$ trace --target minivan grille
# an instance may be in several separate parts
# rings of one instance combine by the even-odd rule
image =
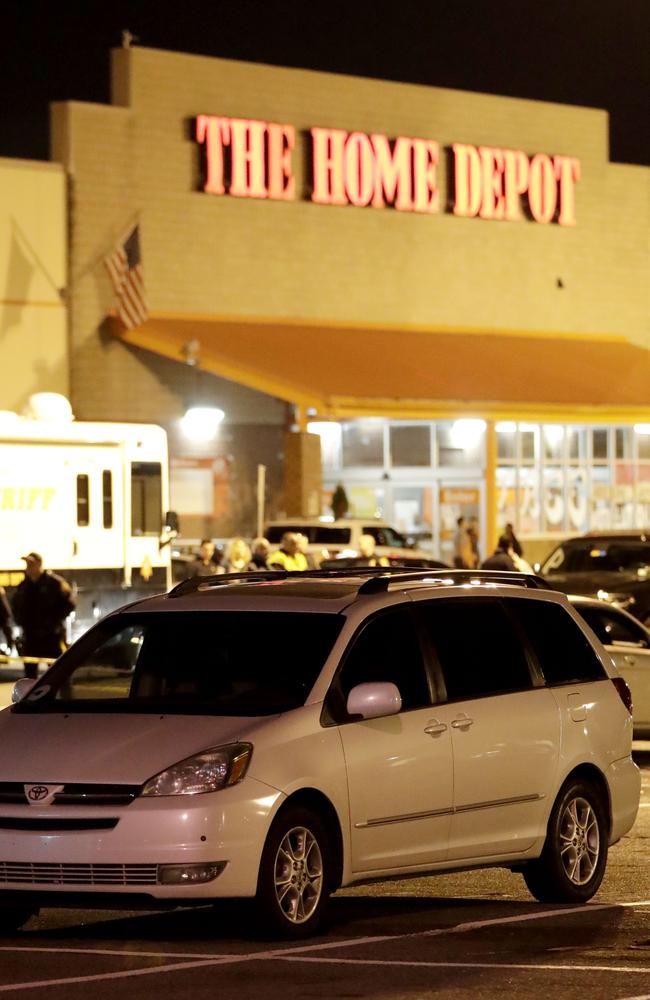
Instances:
[[[52,804],[60,805],[109,806],[122,806],[130,804],[139,794],[142,786],[136,785],[85,783],[67,783],[55,796]],[[0,782],[0,805],[14,804],[23,805],[28,804],[23,783],[17,782]]]
[[[130,864],[92,864],[8,862],[0,862],[0,884],[8,883],[70,885],[157,885],[157,865],[153,864],[144,865]]]

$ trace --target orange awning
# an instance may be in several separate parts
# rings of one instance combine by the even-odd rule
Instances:
[[[640,419],[650,412],[650,352],[621,339],[596,339],[538,335],[465,332],[441,332],[271,323],[251,321],[155,316],[131,332],[113,328],[127,342],[183,362],[185,345],[194,340],[200,342],[200,366],[205,370],[304,407],[313,407],[321,416],[365,415],[422,416],[471,411],[503,416],[554,414],[556,419],[586,419]]]

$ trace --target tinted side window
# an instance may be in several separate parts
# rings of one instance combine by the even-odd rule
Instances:
[[[417,607],[421,613],[444,679],[448,700],[455,700],[527,689],[533,686],[525,652],[516,627],[500,600],[449,600],[441,599],[429,602],[418,602]]]
[[[550,602],[510,599],[509,604],[522,623],[529,641],[536,655],[546,681],[550,685],[600,679],[607,676],[587,638],[565,608]]]
[[[648,649],[648,642],[646,634],[640,626],[630,621],[622,615],[608,609],[603,609],[591,606],[578,606],[577,609],[603,644],[610,644],[618,642],[631,643]]]
[[[382,614],[368,622],[353,642],[342,668],[338,681],[341,694],[345,700],[351,689],[358,684],[370,682],[393,682],[398,688],[402,697],[402,709],[407,710],[430,705],[429,689],[419,641],[410,609],[400,609]]]

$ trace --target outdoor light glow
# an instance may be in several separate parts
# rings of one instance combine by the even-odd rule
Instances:
[[[640,423],[634,425],[634,430],[636,434],[641,435],[650,435],[650,423]]]
[[[210,440],[216,435],[219,425],[224,418],[224,411],[216,407],[204,407],[189,407],[180,422],[183,432],[187,437],[196,442],[206,442]]]
[[[516,429],[516,423],[512,421],[501,421],[496,424],[495,428],[497,433],[502,433],[506,434],[515,433]]]
[[[459,419],[454,422],[451,428],[450,435],[453,446],[457,448],[471,448],[476,446],[479,442],[486,429],[486,422],[481,419]]]

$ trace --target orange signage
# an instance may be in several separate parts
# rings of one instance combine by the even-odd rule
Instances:
[[[440,145],[433,139],[398,137],[314,126],[310,131],[311,151],[311,189],[307,196],[316,204],[381,208],[390,206],[400,211],[436,214],[442,210],[437,176],[440,162]],[[575,186],[580,179],[580,161],[572,156],[537,153],[529,157],[524,151],[454,142],[448,151],[452,184],[448,208],[455,216],[515,222],[527,218],[540,224],[576,225]],[[296,199],[296,185],[292,162],[296,138],[294,126],[255,120],[199,115],[196,119],[196,140],[205,152],[203,191],[210,194],[291,201]]]

